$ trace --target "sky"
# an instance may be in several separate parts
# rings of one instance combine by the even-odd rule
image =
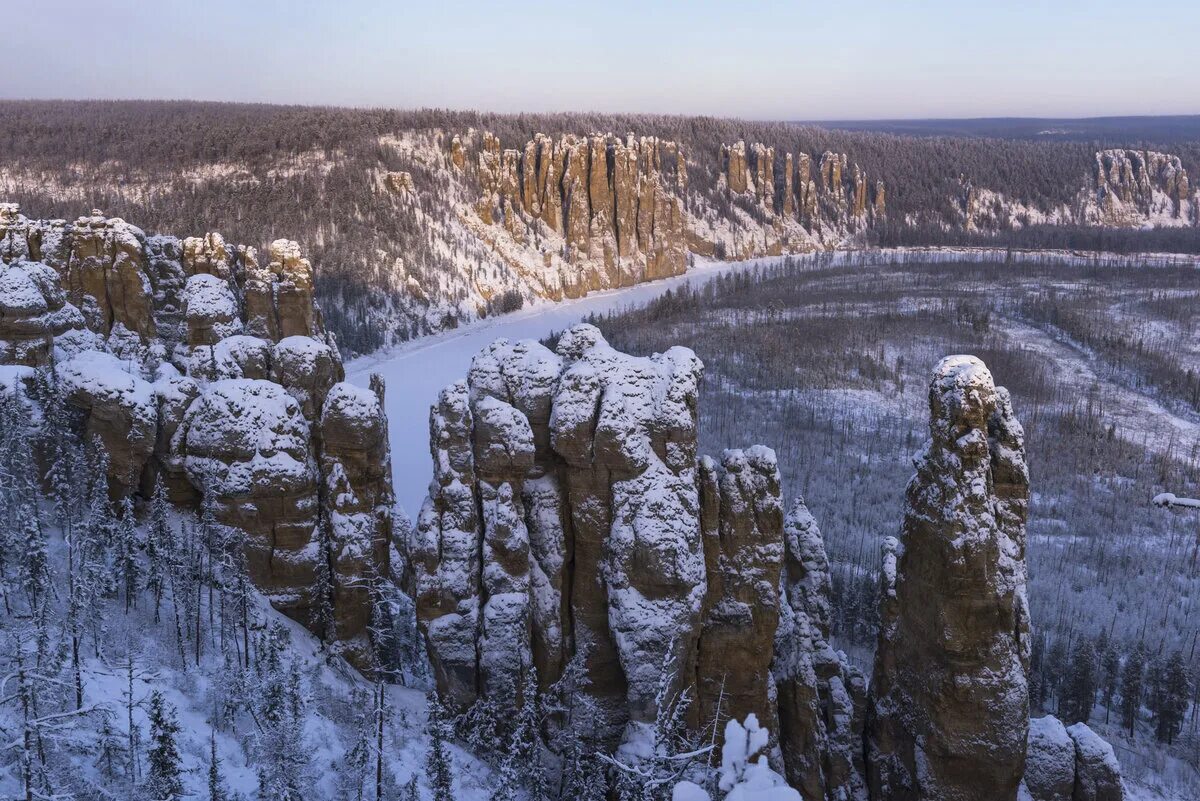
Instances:
[[[802,120],[1005,116],[1081,116],[1200,113],[1200,1],[1154,0],[1133,5],[1115,0],[822,0],[621,0],[504,2],[500,0],[189,0],[0,0],[5,29],[0,98],[189,99],[413,108],[434,107],[512,112],[585,111],[670,113]]]

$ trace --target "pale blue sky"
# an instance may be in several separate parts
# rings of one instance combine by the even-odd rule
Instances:
[[[1126,3],[1109,0],[996,1],[806,0],[620,0],[505,2],[481,0],[328,0],[0,0],[5,29],[0,98],[173,98],[404,107],[432,106],[512,111],[582,110],[690,113],[781,119],[990,116],[1069,116],[1200,113],[1200,2],[1191,0]]]

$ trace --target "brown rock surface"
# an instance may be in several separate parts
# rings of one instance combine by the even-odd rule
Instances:
[[[334,580],[335,627],[338,638],[348,644],[361,665],[367,662],[372,585],[388,575],[388,552],[392,531],[392,490],[390,452],[383,402],[384,387],[381,379],[373,378],[371,390],[344,383],[335,384],[325,397],[319,422],[320,458],[324,513],[329,522],[332,544],[330,558]]]
[[[885,560],[880,632],[871,687],[868,751],[869,782],[872,798],[960,801],[1012,801],[1024,771],[1028,715],[1028,614],[1025,597],[1024,532],[1029,480],[1024,461],[1023,436],[1003,388],[997,388],[983,363],[974,357],[953,356],[939,363],[930,386],[931,439],[917,460],[917,472],[907,489],[904,524],[894,574]]]
[[[773,450],[757,446],[746,451],[725,451],[720,467],[705,457],[700,461],[701,519],[708,586],[698,652],[696,688],[699,720],[710,721],[719,713],[740,721],[752,712],[773,734],[779,731],[776,703],[769,697],[770,671],[780,611],[780,578],[783,561],[783,516],[780,479]]]

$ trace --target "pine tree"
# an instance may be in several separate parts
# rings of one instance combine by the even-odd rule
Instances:
[[[131,498],[127,496],[121,501],[121,512],[116,528],[115,555],[115,565],[119,584],[124,594],[126,614],[133,607],[142,576],[141,562],[139,556],[141,548],[138,539],[134,511]]]
[[[603,715],[594,698],[587,690],[591,683],[587,670],[588,647],[581,647],[566,665],[561,676],[543,697],[543,710],[552,731],[551,749],[561,758],[560,784],[556,797],[562,801],[605,801],[608,795],[607,768],[599,755],[603,746],[601,739],[604,726]]]
[[[334,605],[334,587],[331,566],[331,561],[334,557],[332,543],[331,524],[323,513],[318,526],[318,546],[316,570],[312,590],[312,611],[311,626],[320,639],[322,649],[326,649],[337,638]]]
[[[1056,703],[1056,711],[1062,714],[1064,690],[1067,683],[1068,667],[1068,655],[1067,644],[1063,636],[1058,636],[1054,641],[1045,659],[1046,692],[1048,696],[1052,696]]]
[[[432,801],[453,801],[453,770],[448,745],[452,733],[445,709],[435,692],[431,692],[428,701],[427,733],[430,741],[425,764],[426,781],[431,793]]]
[[[220,767],[220,761],[217,751],[215,728],[211,728],[210,733],[210,752],[207,779],[208,801],[227,801],[227,796],[221,776]]]
[[[173,707],[167,703],[160,692],[155,690],[150,697],[148,712],[150,731],[150,745],[146,779],[144,788],[147,798],[153,801],[176,801],[183,796],[182,773],[182,762],[176,740],[180,730]]]
[[[1156,739],[1169,745],[1179,733],[1187,710],[1191,692],[1191,682],[1181,651],[1175,651],[1167,660],[1156,660],[1152,673],[1153,677],[1151,697],[1151,709],[1154,718]]]
[[[1077,641],[1072,657],[1068,679],[1064,688],[1063,700],[1061,705],[1062,715],[1068,723],[1081,722],[1088,723],[1095,702],[1096,682],[1096,656],[1093,642],[1087,637],[1081,636]]]
[[[1127,657],[1122,671],[1120,691],[1121,695],[1120,708],[1122,719],[1122,725],[1128,730],[1130,737],[1134,735],[1136,724],[1141,706],[1144,688],[1145,647],[1139,642]]]
[[[149,527],[145,543],[147,562],[145,576],[145,585],[154,601],[154,621],[157,625],[160,621],[160,610],[162,597],[169,582],[169,574],[173,552],[173,530],[170,524],[169,513],[169,503],[166,496],[165,487],[161,475],[157,477],[150,506]]]
[[[520,782],[522,744],[516,735],[509,740],[507,751],[500,765],[495,785],[490,796],[490,801],[517,801]]]
[[[1105,705],[1105,724],[1109,722],[1111,709],[1115,701],[1120,684],[1120,672],[1121,666],[1119,654],[1114,643],[1110,640],[1101,658],[1102,665],[1100,685],[1103,701]]]
[[[304,723],[306,715],[306,705],[298,666],[283,660],[290,641],[286,629],[275,623],[268,631],[259,651],[263,654],[257,716],[261,727],[258,750],[258,798],[262,801],[299,801],[303,796],[303,788],[308,780],[308,752],[304,745]]]
[[[340,765],[341,780],[344,792],[358,801],[363,801],[365,793],[366,779],[373,749],[374,729],[372,716],[367,714],[368,694],[356,688],[351,697],[351,707],[357,711],[353,726],[355,738],[353,743],[342,758]]]

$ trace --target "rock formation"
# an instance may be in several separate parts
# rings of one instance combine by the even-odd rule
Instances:
[[[676,144],[649,137],[599,135],[550,137],[540,134],[519,149],[503,149],[497,137],[484,132],[478,149],[475,171],[481,195],[475,210],[483,225],[500,229],[518,246],[536,249],[541,264],[538,294],[555,299],[580,296],[596,289],[618,287],[682,273],[686,267],[683,203],[680,194],[687,178]],[[450,163],[467,165],[462,138],[451,142]],[[526,274],[533,272],[517,264]]]
[[[882,181],[869,182],[866,174],[844,154],[825,152],[818,158],[816,180],[812,177],[813,159],[809,154],[785,152],[781,154],[782,180],[776,178],[776,149],[762,144],[739,141],[722,147],[720,157],[721,178],[720,185],[732,195],[752,198],[766,220],[767,229],[761,242],[744,242],[735,255],[740,258],[816,249],[828,246],[884,217],[886,213],[886,194]]]
[[[1092,222],[1096,224],[1122,227],[1146,225],[1200,224],[1200,198],[1193,194],[1188,175],[1178,156],[1152,151],[1112,149],[1097,152],[1095,158],[1095,201],[1097,209]]]
[[[902,537],[885,562],[881,600],[881,623],[870,694],[867,759],[871,798],[958,801],[1012,801],[1023,773],[1028,725],[1028,619],[1024,554],[1028,488],[1021,427],[1014,417],[1006,390],[996,387],[986,367],[975,357],[953,356],[939,363],[930,386],[931,438],[916,461],[917,471],[907,489]]]
[[[543,688],[556,680],[571,656],[585,650],[591,692],[605,712],[611,737],[654,720],[659,679],[668,670],[679,687],[694,686],[693,724],[700,725],[717,713],[740,718],[753,713],[781,733],[773,758],[797,775],[811,769],[816,787],[862,785],[852,741],[860,740],[864,682],[829,645],[829,575],[819,532],[801,503],[785,523],[775,453],[764,447],[727,451],[719,462],[696,456],[697,395],[702,366],[691,351],[679,347],[649,358],[634,358],[611,349],[592,326],[580,325],[563,334],[554,352],[534,342],[498,341],[475,357],[466,381],[447,387],[430,417],[435,477],[410,543],[408,580],[440,690],[459,709],[484,696],[504,700],[532,669]]]
[[[294,242],[280,239],[270,245],[265,266],[254,248],[230,245],[217,233],[185,239],[147,235],[127,223],[95,212],[72,223],[30,220],[10,203],[0,207],[0,364],[53,368],[67,399],[82,411],[88,442],[98,438],[108,453],[112,495],[149,494],[160,477],[174,502],[197,506],[206,498],[221,523],[242,531],[250,576],[280,610],[309,623],[320,559],[330,564],[337,636],[346,642],[348,656],[366,665],[370,579],[388,574],[392,490],[381,382],[371,391],[346,384],[336,342],[327,334],[313,296],[313,269]]]
[[[590,694],[607,717],[604,726],[611,747],[653,722],[662,677],[695,692],[689,725],[700,728],[718,717],[755,718],[771,731],[771,763],[809,801],[917,801],[1014,800],[1022,781],[1036,800],[1081,787],[1119,787],[1119,773],[1087,732],[1029,720],[1026,675],[1029,642],[1024,551],[1028,485],[1022,432],[1006,393],[975,357],[948,357],[937,367],[930,390],[931,435],[909,486],[902,537],[885,539],[880,601],[882,624],[870,696],[865,678],[832,644],[831,573],[820,529],[800,498],[785,516],[775,452],[762,446],[726,451],[719,461],[697,454],[697,403],[702,366],[691,350],[677,347],[645,359],[618,353],[588,324],[563,333],[553,351],[535,342],[497,341],[476,355],[466,379],[444,389],[429,419],[435,474],[416,528],[409,536],[406,585],[412,595],[440,694],[460,711],[481,699],[512,704],[529,677],[544,689],[557,680],[571,657],[585,652]]]
[[[1082,731],[1056,731],[1047,719],[1029,726],[1026,675],[1028,639],[1024,551],[1028,482],[1021,431],[1005,392],[975,357],[948,357],[938,366],[930,389],[931,435],[909,488],[902,537],[885,540],[880,603],[882,626],[870,698],[865,677],[832,645],[831,576],[821,532],[802,499],[785,516],[775,453],[764,446],[726,451],[719,461],[697,455],[697,402],[702,366],[691,350],[678,347],[645,359],[618,353],[588,324],[565,331],[554,351],[534,342],[497,341],[476,355],[466,379],[446,388],[431,411],[430,431],[435,470],[428,497],[408,544],[408,585],[442,696],[460,711],[481,699],[512,704],[530,672],[543,689],[557,680],[573,655],[587,653],[588,691],[604,712],[610,746],[654,721],[661,678],[695,691],[690,726],[702,727],[719,715],[739,719],[752,715],[771,731],[770,760],[805,799],[839,801],[1015,799],[1022,777],[1037,799],[1082,786],[1112,787],[1109,761]]]
[[[1030,721],[1029,740],[1023,784],[1030,801],[1123,801],[1124,793],[1119,767],[1112,746],[1097,735],[1085,724],[1079,723],[1067,728],[1055,717],[1047,716]]]

